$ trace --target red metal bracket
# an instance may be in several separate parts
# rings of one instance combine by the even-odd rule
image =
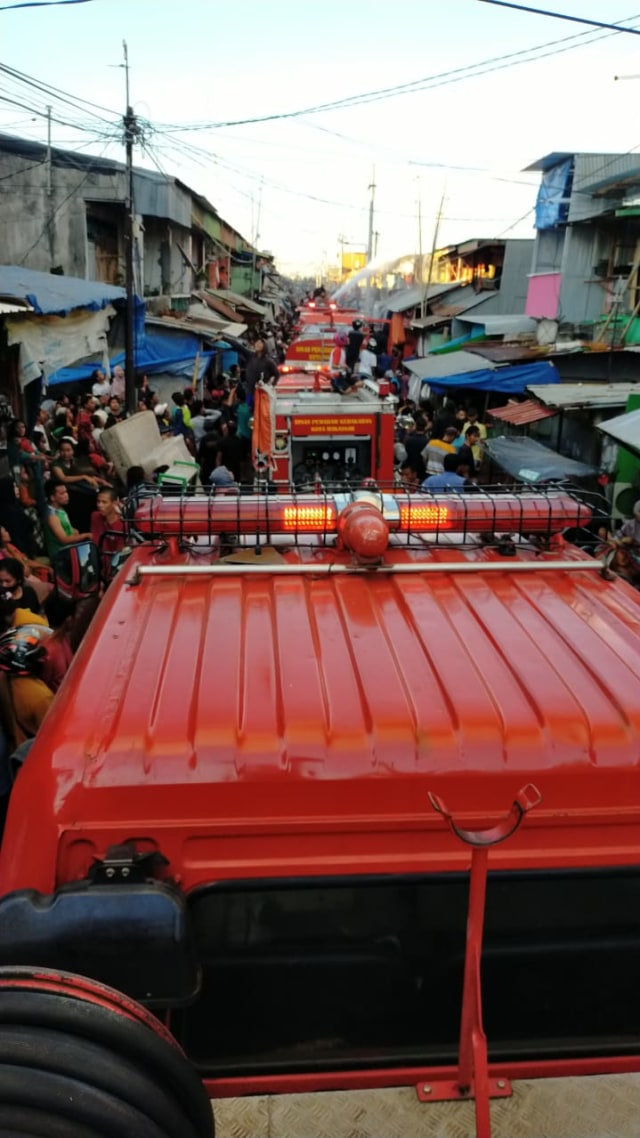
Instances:
[[[528,784],[517,795],[508,814],[492,827],[478,831],[464,830],[456,823],[451,812],[439,797],[429,793],[429,799],[433,809],[442,815],[455,835],[472,849],[458,1064],[458,1079],[426,1081],[416,1086],[420,1101],[462,1101],[475,1100],[476,1138],[491,1138],[490,1097],[507,1097],[512,1093],[508,1079],[489,1079],[487,1043],[482,1016],[481,961],[486,895],[488,856],[490,847],[507,839],[515,833],[526,813],[541,802],[541,794],[535,786]]]

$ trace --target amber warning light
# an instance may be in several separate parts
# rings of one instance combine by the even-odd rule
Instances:
[[[417,505],[413,504],[408,506],[400,505],[400,529],[405,530],[417,530],[448,529],[451,524],[451,516],[449,508],[443,505]]]
[[[320,533],[336,530],[336,508],[332,505],[292,505],[283,507],[282,514],[282,520],[285,531],[310,532]]]

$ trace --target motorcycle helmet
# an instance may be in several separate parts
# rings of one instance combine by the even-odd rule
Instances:
[[[337,333],[334,337],[334,344],[339,347],[346,347],[348,344],[348,336],[343,333]]]
[[[353,319],[352,326],[355,331],[360,331],[363,325],[363,321],[359,319]]]
[[[371,350],[375,350],[377,346],[377,342],[374,337],[369,337],[368,343],[367,344],[367,348]]]
[[[15,676],[28,676],[37,674],[46,653],[45,642],[52,634],[52,630],[46,626],[36,625],[24,625],[19,628],[9,630],[0,636],[0,670],[7,672]]]

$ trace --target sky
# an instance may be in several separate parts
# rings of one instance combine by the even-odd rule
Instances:
[[[609,33],[472,0],[323,0],[315,5],[294,0],[95,0],[79,4],[9,10],[19,0],[0,0],[0,63],[103,109],[54,101],[52,144],[117,159],[124,157],[119,122],[126,101],[122,40],[128,43],[132,105],[144,125],[145,144],[136,151],[135,163],[174,175],[211,200],[220,214],[262,249],[272,251],[282,272],[318,274],[338,262],[340,243],[355,252],[367,246],[370,188],[373,182],[378,256],[390,258],[432,247],[440,205],[439,246],[476,237],[531,237],[539,175],[523,169],[549,151],[640,152],[640,127],[636,110],[640,94],[640,36]],[[0,72],[0,130],[32,139],[46,140],[46,94]],[[547,0],[532,4],[579,16],[640,26],[640,0]],[[348,97],[437,77],[428,85],[357,106],[240,125],[217,125],[295,112]],[[522,63],[535,47],[544,58]]]

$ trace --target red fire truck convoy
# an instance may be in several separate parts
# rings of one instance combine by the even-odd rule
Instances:
[[[442,1101],[474,1103],[477,1135],[490,1135],[490,1099],[514,1095],[491,1111],[501,1134],[539,1135],[519,1117],[521,1081],[572,1077],[615,1076],[640,1069],[640,700],[640,596],[607,574],[606,565],[563,541],[563,530],[587,524],[590,509],[563,490],[544,494],[514,487],[507,491],[432,495],[390,492],[153,496],[129,504],[138,544],[111,585],[14,785],[0,857],[0,1125],[2,1133],[190,1138],[211,1133],[211,1113],[200,1085],[213,1097],[414,1085],[435,1128]],[[363,437],[343,424],[340,445],[347,449]],[[314,445],[312,433],[295,433],[302,447]],[[295,1133],[313,1133],[300,1118]]]
[[[358,310],[341,308],[335,302],[318,300],[309,302],[301,308],[293,337],[287,348],[284,363],[281,369],[283,375],[288,371],[309,368],[328,371],[336,334],[350,332],[354,320],[360,320],[386,343],[385,327],[386,323],[384,319],[363,316]]]

